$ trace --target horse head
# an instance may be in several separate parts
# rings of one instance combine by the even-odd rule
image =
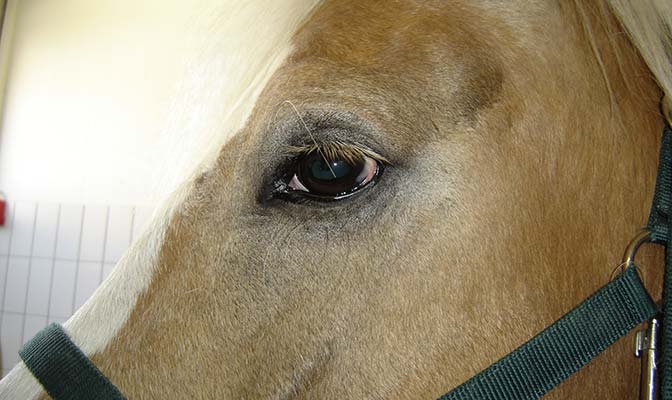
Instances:
[[[661,91],[641,57],[607,5],[546,1],[327,1],[297,6],[305,16],[260,75],[265,77],[243,126],[166,204],[149,231],[128,253],[94,296],[64,327],[104,374],[130,398],[297,398],[436,398],[518,346],[608,281],[628,240],[646,218],[654,184],[661,119],[657,109]],[[597,384],[604,398],[634,398],[639,368],[625,339],[551,394],[551,398],[593,399]],[[0,391],[38,396],[41,391],[22,364],[0,386]],[[653,268],[645,274],[648,284],[661,278]]]

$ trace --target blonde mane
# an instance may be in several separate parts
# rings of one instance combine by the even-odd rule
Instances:
[[[637,48],[666,97],[665,111],[669,116],[672,109],[672,3],[668,0],[606,0],[609,6],[629,35],[633,45]]]

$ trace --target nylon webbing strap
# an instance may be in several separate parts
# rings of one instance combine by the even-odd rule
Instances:
[[[660,387],[661,400],[672,400],[672,275],[672,266],[671,225],[670,211],[672,204],[672,131],[668,125],[663,131],[656,184],[656,190],[647,228],[652,232],[652,238],[654,242],[664,245],[666,249],[662,309],[663,314],[661,339],[662,345],[662,353],[660,371],[661,380]]]
[[[632,329],[656,314],[656,307],[643,285],[634,267],[631,266],[615,279],[595,293],[567,314],[526,343],[488,368],[438,400],[520,400],[537,399],[584,366],[594,357]]]
[[[647,226],[647,229],[651,231],[653,241],[666,246],[670,239],[668,235],[669,229],[669,222],[670,208],[672,205],[672,130],[668,127],[664,127],[659,158],[658,172],[653,202]]]
[[[54,400],[83,400],[87,399],[108,400],[120,400],[125,398],[120,392],[98,369],[70,339],[60,325],[53,323],[41,331],[20,349],[19,353],[27,367]]]

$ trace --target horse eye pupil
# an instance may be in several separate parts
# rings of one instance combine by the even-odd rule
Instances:
[[[329,181],[346,177],[352,172],[352,166],[347,162],[343,160],[331,160],[328,165],[323,158],[312,161],[310,170],[313,178],[318,180]]]
[[[288,190],[301,196],[306,196],[322,200],[339,200],[349,196],[369,185],[377,177],[381,170],[378,162],[371,157],[363,156],[358,159],[350,159],[336,155],[331,157],[326,157],[320,153],[315,152],[297,159],[292,170],[291,177],[287,182]]]

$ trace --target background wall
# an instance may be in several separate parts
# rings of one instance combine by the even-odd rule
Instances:
[[[0,228],[0,349],[5,373],[18,361],[16,352],[21,344],[49,321],[63,321],[87,299],[147,221],[156,204],[192,171],[200,160],[210,160],[223,143],[243,125],[265,83],[291,50],[288,44],[293,32],[318,0],[201,0],[190,2],[178,0],[6,0],[13,4],[13,40],[0,64],[7,65],[6,92],[0,115],[0,188],[7,196],[10,207],[6,225]]]
[[[9,200],[5,226],[0,228],[0,344],[2,375],[6,374],[18,361],[18,348],[49,322],[64,322],[89,297],[144,226],[156,202],[169,188],[161,189],[161,182],[182,140],[166,129],[176,84],[189,67],[185,61],[190,50],[198,46],[188,26],[193,15],[182,1],[78,0],[9,0],[9,18],[0,48],[0,94],[5,89],[0,116],[0,188]]]
[[[8,15],[0,50],[0,94],[4,86],[0,117],[0,188],[9,200],[5,226],[0,228],[0,336],[1,368],[3,376],[18,362],[18,347],[51,321],[63,322],[88,299],[149,219],[155,203],[170,188],[160,189],[163,177],[181,140],[165,129],[177,83],[188,67],[185,61],[189,48],[195,47],[187,27],[192,16],[184,2],[144,0],[140,2],[124,0],[9,0]]]
[[[17,3],[18,0],[0,0],[0,85],[0,123],[2,120],[2,110],[7,73],[9,62],[12,39],[14,29],[14,25]]]
[[[14,34],[0,132],[0,189],[13,199],[104,204],[155,204],[158,187],[150,183],[159,181],[178,137],[166,137],[164,126],[169,118],[171,99],[178,81],[185,73],[187,55],[195,43],[189,25],[197,10],[188,2],[172,0],[58,0],[22,0],[17,3]],[[199,1],[201,8],[209,1]]]

